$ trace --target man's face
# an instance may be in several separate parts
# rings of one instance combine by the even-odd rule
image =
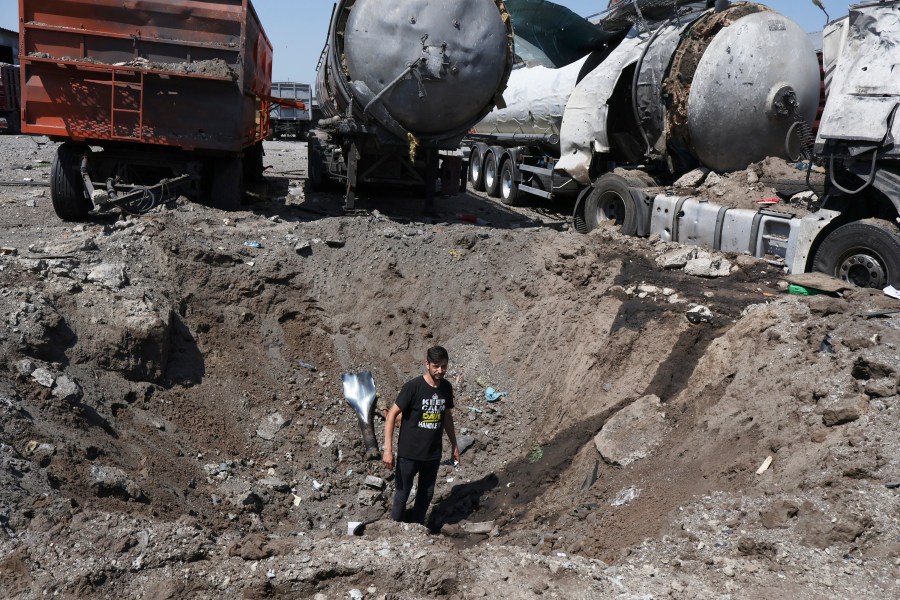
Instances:
[[[448,361],[444,360],[434,363],[426,360],[426,366],[429,374],[434,381],[437,382],[443,379],[448,367]]]

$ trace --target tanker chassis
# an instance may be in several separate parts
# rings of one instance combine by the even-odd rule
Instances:
[[[583,233],[610,223],[629,236],[657,234],[664,240],[709,247],[721,251],[781,257],[792,274],[817,270],[866,288],[900,287],[900,152],[893,143],[900,134],[900,89],[891,73],[897,68],[895,49],[900,39],[900,2],[873,2],[851,6],[850,15],[829,25],[824,32],[823,57],[827,100],[816,139],[809,130],[819,101],[820,75],[814,51],[797,25],[759,5],[742,3],[717,11],[695,2],[680,14],[647,27],[643,34],[637,26],[618,44],[550,75],[533,68],[526,79],[533,92],[523,108],[511,100],[507,109],[492,112],[469,137],[469,184],[508,205],[520,203],[523,192],[549,199],[577,195],[573,218],[576,229]],[[768,156],[795,157],[805,153],[811,165],[821,163],[826,169],[826,189],[809,214],[802,216],[780,210],[725,208],[708,201],[662,192],[674,178],[701,164],[721,172],[741,169]],[[659,0],[645,0],[644,15],[653,17],[652,8],[665,4]],[[514,72],[507,95],[515,99],[518,72]],[[614,166],[627,167],[625,176],[611,173]],[[752,82],[742,82],[739,73],[751,73]],[[791,53],[791,62],[771,58]],[[534,96],[541,97],[536,111]]]
[[[448,173],[462,161],[454,155],[464,134],[495,106],[502,103],[502,94],[513,65],[514,48],[509,16],[502,0],[434,0],[427,2],[400,0],[388,3],[377,0],[340,0],[333,11],[327,43],[317,71],[316,96],[324,114],[308,137],[309,182],[315,190],[337,183],[345,193],[345,209],[353,209],[360,186],[401,185],[424,188],[427,209],[431,207],[442,161]]]

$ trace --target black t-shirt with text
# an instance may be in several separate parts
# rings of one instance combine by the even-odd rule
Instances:
[[[442,440],[445,411],[454,407],[452,385],[447,380],[441,380],[436,388],[428,384],[422,375],[404,384],[395,402],[403,414],[398,443],[398,457],[416,460],[440,460],[442,451]]]

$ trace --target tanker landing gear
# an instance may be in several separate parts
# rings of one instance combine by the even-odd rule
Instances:
[[[850,223],[837,228],[824,239],[816,253],[813,265],[814,269],[839,278],[858,287],[882,289],[889,285],[900,288],[900,230],[892,223],[878,219],[868,219]]]

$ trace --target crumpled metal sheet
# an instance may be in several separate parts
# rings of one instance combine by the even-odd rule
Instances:
[[[476,126],[477,133],[526,133],[530,134],[559,133],[563,117],[569,97],[575,88],[578,75],[586,60],[584,58],[558,70],[544,67],[523,68],[515,70],[510,77],[504,96],[508,107],[503,109],[496,108]]]
[[[377,456],[379,448],[374,431],[374,412],[377,401],[377,394],[374,379],[371,372],[365,371],[358,373],[345,373],[341,375],[343,390],[345,399],[357,414],[360,430],[365,444],[370,457]]]
[[[824,62],[827,74],[828,99],[821,121],[817,142],[820,146],[825,140],[840,140],[865,144],[878,144],[889,134],[896,140],[900,139],[900,114],[894,117],[892,129],[888,132],[889,118],[900,100],[900,1],[876,5],[859,5],[852,7],[848,17],[829,26],[824,33]],[[894,149],[891,153],[900,154],[900,149]]]
[[[589,169],[593,152],[610,152],[607,130],[608,102],[624,69],[638,60],[650,38],[650,34],[638,32],[634,27],[629,34],[604,61],[578,84],[569,99],[560,130],[560,150],[561,156],[556,168],[565,171],[582,185],[590,185]]]
[[[666,107],[663,101],[664,85],[672,58],[684,32],[700,14],[686,14],[679,21],[665,25],[656,30],[655,38],[650,44],[638,67],[637,80],[634,100],[638,121],[646,136],[648,144],[656,154],[661,155],[666,153],[667,138],[665,125]]]

